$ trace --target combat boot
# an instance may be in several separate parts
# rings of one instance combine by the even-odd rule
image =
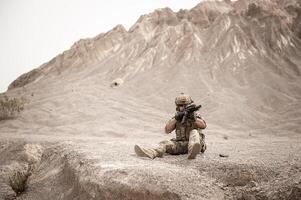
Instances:
[[[198,131],[194,129],[190,133],[188,147],[188,159],[195,159],[198,153],[200,153],[201,148],[200,139]]]
[[[207,147],[205,141],[205,136],[202,132],[200,135],[200,140],[201,148],[200,152],[203,153],[206,151]]]
[[[195,159],[197,155],[197,153],[198,155],[201,149],[201,147],[200,143],[194,143],[196,144],[188,145],[188,159]]]
[[[151,149],[143,148],[137,145],[136,144],[134,148],[135,150],[135,154],[136,152],[137,156],[144,157],[148,157],[152,159],[156,158],[157,157],[162,157],[163,155],[163,153],[158,150],[154,149]]]
[[[205,143],[202,145],[202,147],[200,151],[202,153],[204,153],[206,151],[207,147]]]

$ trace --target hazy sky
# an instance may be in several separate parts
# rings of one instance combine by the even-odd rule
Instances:
[[[169,7],[176,12],[181,8],[189,9],[198,4],[202,0],[109,0],[36,0],[0,0],[0,6],[0,93],[6,91],[8,85],[20,75],[33,69],[48,61],[60,53],[70,48],[72,44],[82,38],[92,37],[102,32],[106,32],[118,24],[122,24],[128,30],[136,21],[140,15],[149,13],[158,8]]]

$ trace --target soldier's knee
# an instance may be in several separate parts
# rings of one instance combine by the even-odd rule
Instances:
[[[194,129],[190,131],[189,136],[189,137],[198,138],[199,138],[199,134],[198,130]]]
[[[190,134],[197,134],[198,132],[198,130],[196,129],[192,129],[190,132]]]
[[[169,140],[166,140],[162,141],[158,144],[161,145],[166,145],[171,144],[171,141]]]

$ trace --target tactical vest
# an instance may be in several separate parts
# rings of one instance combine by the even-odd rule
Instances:
[[[197,129],[200,134],[201,134],[201,128],[200,130],[197,126],[196,128],[195,122],[194,124],[191,120],[187,120],[186,123],[182,124],[180,123],[182,122],[177,121],[176,124],[175,133],[176,131],[176,141],[189,141],[189,134],[191,130],[196,129]]]

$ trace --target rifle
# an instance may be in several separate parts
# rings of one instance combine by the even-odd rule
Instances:
[[[192,115],[190,114],[192,114],[196,111],[200,109],[202,106],[200,105],[196,106],[195,104],[191,104],[189,105],[185,108],[183,112],[184,112],[183,118],[182,119],[181,124],[184,124],[185,123],[187,118],[189,118],[187,117]]]

